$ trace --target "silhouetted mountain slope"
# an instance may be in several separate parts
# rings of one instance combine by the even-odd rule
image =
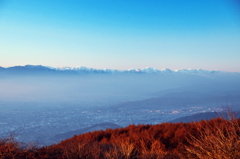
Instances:
[[[46,75],[59,73],[58,74],[60,73],[58,72],[57,71],[47,67],[40,65],[26,65],[24,66],[16,66],[0,69],[0,73],[7,75],[13,75],[11,76],[16,75]]]
[[[169,121],[169,122],[174,123],[184,122],[185,123],[194,122],[204,120],[208,120],[220,117],[227,118],[228,118],[228,114],[227,113],[219,112],[207,112],[203,113],[200,113],[192,115],[179,118]],[[240,118],[240,113],[237,113],[236,118]]]
[[[48,71],[53,70],[49,68],[41,65],[33,65],[35,66],[31,65],[26,65],[24,66],[15,66],[7,68],[7,70],[16,71]]]
[[[232,95],[216,96],[212,95],[212,96],[203,95],[199,96],[198,93],[193,93],[189,96],[185,95],[184,92],[181,92],[182,95],[178,96],[174,96],[168,95],[160,97],[147,99],[143,100],[137,101],[124,102],[114,106],[116,107],[114,108],[123,108],[142,109],[157,109],[169,107],[172,108],[178,108],[180,107],[185,108],[188,106],[198,105],[211,104],[226,103],[224,104],[235,103],[239,103],[240,101],[240,95]]]

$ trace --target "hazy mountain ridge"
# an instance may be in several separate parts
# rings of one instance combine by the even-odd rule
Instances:
[[[181,117],[170,121],[168,122],[173,123],[178,123],[182,122],[186,123],[195,122],[203,120],[210,120],[215,118],[219,118],[219,117],[229,120],[229,116],[227,112],[205,112],[203,113],[199,113],[188,116]],[[240,118],[240,116],[239,112],[240,111],[236,112],[236,116],[234,117],[239,118]]]
[[[129,74],[134,73],[141,74],[159,74],[163,73],[166,74],[173,73],[202,74],[206,74],[225,73],[234,73],[232,72],[228,72],[211,70],[195,69],[187,69],[177,70],[165,69],[161,70],[154,68],[150,67],[144,68],[134,68],[126,70],[108,69],[99,69],[84,67],[83,66],[77,67],[54,67],[38,65],[27,65],[23,66],[15,66],[9,67],[3,68],[5,67],[0,67],[0,71],[2,72],[11,73],[15,72],[36,73],[48,72],[49,73],[74,73],[79,74],[83,73],[98,74],[120,74],[125,73]]]

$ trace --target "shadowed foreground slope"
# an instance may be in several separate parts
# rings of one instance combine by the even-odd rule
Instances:
[[[176,159],[185,158],[199,158],[210,159],[229,158],[234,159],[240,157],[240,119],[225,120],[221,118],[217,118],[209,121],[205,121],[189,123],[165,123],[154,125],[131,125],[125,128],[113,129],[108,129],[105,131],[96,131],[77,136],[63,141],[58,144],[46,147],[39,148],[32,146],[26,146],[16,141],[12,138],[4,139],[0,141],[0,159],[11,158],[53,158],[72,159],[83,158],[96,159],[100,158],[107,159],[113,158],[120,159],[134,158],[149,159],[159,159],[163,158],[168,159],[172,158]]]

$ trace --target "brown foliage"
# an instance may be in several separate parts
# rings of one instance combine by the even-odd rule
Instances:
[[[213,159],[240,158],[240,131],[239,120],[235,119],[228,120],[224,120],[219,118],[219,119],[209,121],[207,124],[200,126],[202,127],[197,127],[198,133],[198,135],[189,134],[189,138],[188,136],[187,140],[189,142],[189,146],[184,146],[188,153],[187,156],[202,159],[202,158],[207,159]]]
[[[16,141],[12,138],[2,139],[0,142],[0,159],[17,158],[19,159],[24,158],[35,159],[33,158],[49,159],[53,158],[66,159],[76,159],[80,158],[91,159],[97,159],[101,158],[106,159],[128,159],[132,158],[139,159],[168,159],[172,158],[176,159],[185,158],[206,158],[204,159],[213,158],[240,158],[240,119],[236,119],[226,120],[219,118],[214,120],[189,123],[165,123],[154,125],[131,125],[125,128],[115,129],[109,129],[105,131],[96,131],[73,137],[73,138],[65,140],[58,144],[46,147],[38,148],[34,146],[28,147]]]

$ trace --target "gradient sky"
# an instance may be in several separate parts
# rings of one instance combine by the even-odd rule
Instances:
[[[152,67],[160,69],[166,68],[175,69],[186,69],[191,68],[196,69],[219,70],[240,72],[240,0],[0,0],[0,66],[7,67],[17,65],[24,65],[28,64],[37,65],[43,65],[56,67],[69,66],[83,66],[95,68],[101,68],[122,69]]]

